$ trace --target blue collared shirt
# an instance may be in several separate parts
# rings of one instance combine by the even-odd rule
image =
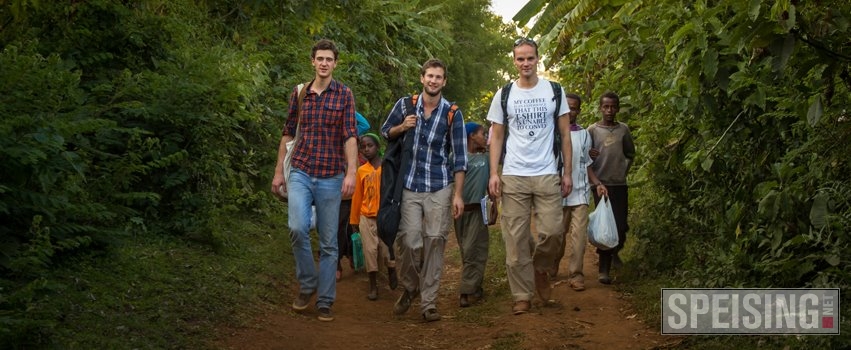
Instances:
[[[433,110],[430,118],[425,118],[422,98],[418,99],[415,109],[418,120],[413,134],[415,138],[413,142],[413,161],[407,164],[403,164],[404,179],[404,188],[416,192],[435,192],[445,188],[454,182],[454,173],[460,171],[466,171],[467,166],[466,145],[466,134],[463,117],[460,109],[455,111],[450,131],[448,115],[452,104],[442,96],[438,107]],[[404,120],[403,109],[405,97],[397,101],[380,130],[386,139],[391,127],[401,124]]]

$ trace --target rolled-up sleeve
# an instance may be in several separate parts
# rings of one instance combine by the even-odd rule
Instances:
[[[401,124],[404,118],[402,108],[404,102],[404,98],[400,98],[395,104],[381,128],[380,132],[385,139],[390,140],[389,132],[391,128]]]

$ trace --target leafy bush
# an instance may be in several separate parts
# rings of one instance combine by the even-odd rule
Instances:
[[[846,1],[807,2],[789,1],[636,2],[604,3],[583,0],[551,6],[557,2],[532,2],[521,12],[522,22],[542,11],[530,33],[542,35],[542,49],[570,87],[592,101],[608,89],[620,93],[622,109],[617,117],[631,125],[638,148],[635,171],[631,176],[633,197],[630,221],[636,243],[637,263],[647,275],[673,276],[670,287],[827,287],[848,289],[851,279],[847,269],[851,248],[848,241],[851,216],[847,155],[851,153],[851,121],[846,107],[851,103],[851,52],[845,38],[849,37],[851,5]],[[814,347],[847,344],[847,336],[788,340],[787,345]],[[848,321],[839,326],[847,331]]]
[[[0,114],[5,116],[0,123],[0,157],[6,169],[0,177],[0,190],[3,194],[0,204],[0,219],[5,223],[0,228],[0,244],[3,248],[0,257],[0,267],[13,275],[37,276],[55,254],[111,240],[123,208],[108,200],[107,193],[93,191],[90,185],[102,175],[96,163],[109,163],[109,155],[97,151],[90,146],[97,142],[100,133],[111,133],[125,137],[134,131],[119,129],[113,121],[91,117],[92,108],[84,104],[86,95],[79,87],[79,74],[69,71],[56,55],[44,57],[32,51],[32,47],[21,49],[15,46],[7,46],[0,54],[0,96]],[[42,241],[35,234],[43,235],[48,238],[42,244],[25,247],[31,240]]]
[[[346,7],[335,1],[246,2],[177,0],[173,1],[118,2],[108,0],[53,2],[23,0],[0,4],[0,161],[5,162],[0,185],[0,344],[48,344],[62,335],[45,331],[79,315],[57,312],[55,295],[79,293],[67,279],[51,277],[49,272],[98,262],[128,241],[151,239],[189,240],[223,254],[237,240],[238,230],[222,230],[221,224],[243,214],[276,215],[267,189],[292,87],[312,77],[308,50],[317,38],[333,38],[341,49],[341,60],[335,76],[354,89],[358,105],[376,129],[395,99],[418,87],[417,76],[420,63],[434,54],[454,64],[460,72],[489,72],[487,80],[458,84],[458,99],[477,100],[482,94],[482,87],[498,76],[497,69],[488,69],[499,57],[477,63],[449,50],[455,36],[442,3],[424,9],[416,2],[368,2]],[[465,15],[481,17],[486,25],[470,24],[466,40],[502,38],[500,34],[487,28],[499,24],[486,13],[486,0],[468,0]]]

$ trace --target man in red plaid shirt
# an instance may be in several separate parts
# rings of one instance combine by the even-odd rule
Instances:
[[[337,228],[341,198],[351,196],[354,190],[357,165],[357,136],[354,98],[350,89],[331,77],[337,63],[338,51],[333,42],[324,39],[317,42],[312,49],[311,60],[315,70],[315,79],[305,84],[307,88],[299,111],[299,91],[295,88],[291,95],[288,118],[279,144],[277,165],[272,183],[272,192],[280,196],[288,193],[288,220],[297,277],[300,285],[299,294],[292,305],[293,310],[300,311],[307,309],[313,295],[317,294],[316,306],[319,320],[330,321],[334,319],[331,310],[336,294],[336,270],[338,255]],[[318,272],[314,262],[309,232],[312,211],[311,206],[316,203],[316,217],[320,254]],[[294,138],[297,130],[300,135],[292,150],[291,171],[286,181],[283,172],[283,161],[287,152],[286,143]]]

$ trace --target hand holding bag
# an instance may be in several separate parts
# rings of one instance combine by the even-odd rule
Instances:
[[[604,196],[593,212],[589,215],[588,234],[589,243],[602,250],[608,250],[614,248],[618,245],[619,241],[616,222],[613,213],[612,207],[608,196]]]

